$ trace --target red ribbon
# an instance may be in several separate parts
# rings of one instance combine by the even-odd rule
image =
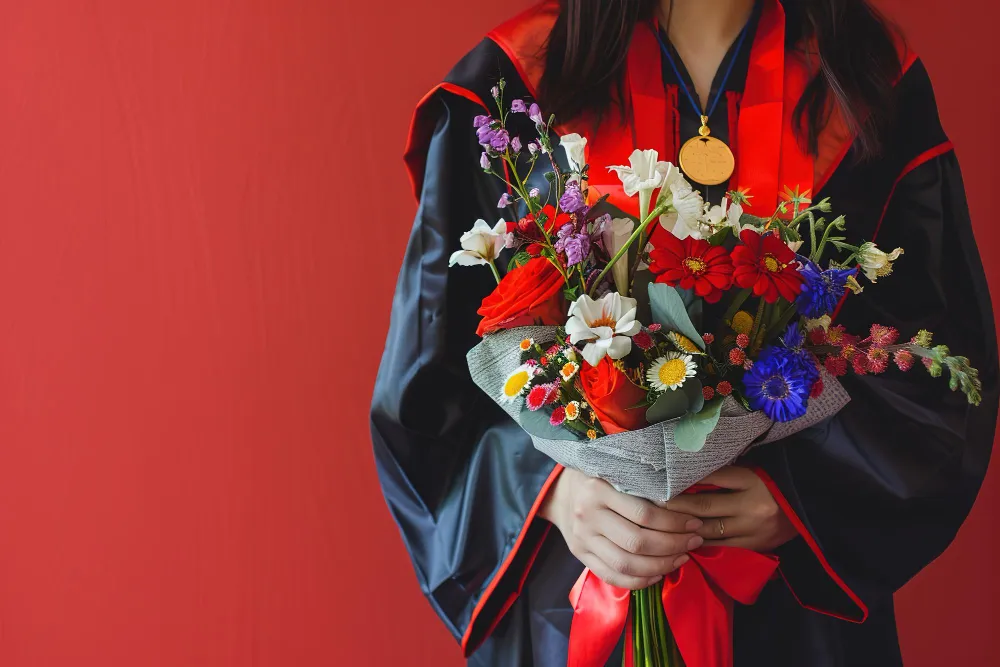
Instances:
[[[734,547],[703,547],[690,553],[691,559],[664,579],[662,599],[670,628],[686,667],[733,667],[732,635],[733,601],[751,605],[779,566],[775,556]],[[630,591],[607,584],[586,568],[573,588],[569,596],[575,612],[570,633],[568,667],[604,667],[626,626],[630,623]],[[631,642],[626,642],[625,667],[632,667]]]

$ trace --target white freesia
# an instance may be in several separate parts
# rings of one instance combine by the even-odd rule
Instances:
[[[728,198],[724,198],[721,204],[711,206],[706,213],[706,223],[716,229],[724,227],[728,227],[732,228],[737,236],[744,229],[753,225],[741,225],[741,219],[744,212],[742,205],[731,202]]]
[[[586,163],[585,150],[587,143],[587,139],[576,133],[572,133],[560,136],[560,145],[565,151],[570,168],[574,172],[581,172]]]
[[[592,366],[596,366],[605,355],[613,359],[621,359],[631,351],[631,337],[641,330],[641,325],[635,320],[637,300],[623,296],[616,292],[611,292],[595,301],[585,294],[572,303],[569,309],[569,319],[565,328],[572,344],[586,342],[582,352],[584,359]]]
[[[613,257],[624,245],[634,230],[634,221],[627,218],[613,218],[610,224],[606,224],[602,232],[602,239],[609,256]],[[612,268],[612,274],[616,288],[619,293],[627,293],[629,268],[627,255],[623,255]]]
[[[643,151],[636,148],[629,158],[630,167],[621,165],[608,167],[609,171],[614,171],[621,180],[625,194],[630,197],[639,194],[639,208],[641,217],[645,218],[649,210],[649,205],[654,191],[664,185],[665,180],[672,169],[670,162],[658,161],[658,152],[652,149]]]
[[[704,209],[704,202],[699,191],[696,190],[682,177],[669,184],[670,193],[668,197],[670,209],[660,217],[659,221],[662,227],[681,240],[689,237],[702,238],[702,232]]]
[[[466,266],[482,265],[486,264],[492,266],[495,259],[506,246],[508,238],[506,231],[506,222],[500,220],[492,229],[484,220],[480,219],[474,223],[472,228],[460,237],[461,250],[454,252],[450,257],[449,266],[459,265]]]
[[[873,283],[877,282],[877,278],[889,275],[892,270],[892,262],[896,261],[904,252],[902,248],[896,248],[892,252],[887,253],[878,248],[874,242],[865,242],[860,247],[857,254],[858,261],[866,277]]]

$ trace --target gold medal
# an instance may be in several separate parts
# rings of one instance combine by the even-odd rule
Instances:
[[[699,130],[699,136],[691,139],[684,143],[679,153],[679,159],[681,170],[691,180],[701,185],[712,186],[724,183],[730,179],[734,171],[735,165],[734,155],[726,143],[710,135],[707,116],[701,115],[702,126]]]

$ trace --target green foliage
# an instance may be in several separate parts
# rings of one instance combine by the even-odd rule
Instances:
[[[509,272],[516,268],[523,266],[532,258],[526,251],[522,250],[512,256],[508,264],[507,271]]]
[[[689,315],[684,300],[675,288],[661,283],[651,283],[648,291],[653,321],[659,324],[668,331],[675,331],[685,336],[702,349],[704,349],[704,342]]]
[[[674,430],[674,438],[676,446],[683,451],[692,452],[700,451],[704,447],[708,436],[719,423],[723,401],[720,397],[706,403],[701,411],[696,413],[687,413],[679,420]]]

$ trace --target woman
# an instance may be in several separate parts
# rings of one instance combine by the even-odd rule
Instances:
[[[971,229],[957,161],[938,120],[931,87],[921,63],[863,0],[565,0],[542,3],[488,35],[417,108],[406,158],[420,206],[398,284],[387,345],[376,385],[371,421],[382,487],[429,600],[476,665],[565,665],[572,612],[566,595],[584,566],[617,587],[643,588],[681,565],[702,544],[734,545],[779,555],[782,578],[771,580],[754,606],[736,608],[733,639],[736,665],[819,667],[901,664],[891,595],[946,548],[973,504],[989,459],[997,408],[996,340],[988,290]],[[614,189],[605,167],[623,162],[633,148],[654,148],[675,162],[679,149],[705,125],[735,151],[736,172],[730,181],[702,188],[708,200],[719,201],[727,189],[749,184],[763,211],[777,201],[780,176],[806,168],[815,198],[830,197],[855,238],[907,249],[891,280],[869,287],[863,299],[847,299],[837,319],[851,329],[877,320],[909,333],[925,327],[970,357],[983,373],[983,404],[975,410],[930,377],[847,376],[852,404],[823,426],[759,449],[705,481],[729,491],[680,498],[660,506],[620,494],[603,482],[559,467],[533,448],[528,436],[471,383],[463,354],[476,343],[477,305],[490,290],[489,272],[448,273],[448,258],[472,220],[501,218],[499,183],[474,170],[480,152],[472,120],[492,104],[491,88],[503,77],[506,99],[536,99],[559,119],[561,134],[573,129],[590,138],[591,187]]]

